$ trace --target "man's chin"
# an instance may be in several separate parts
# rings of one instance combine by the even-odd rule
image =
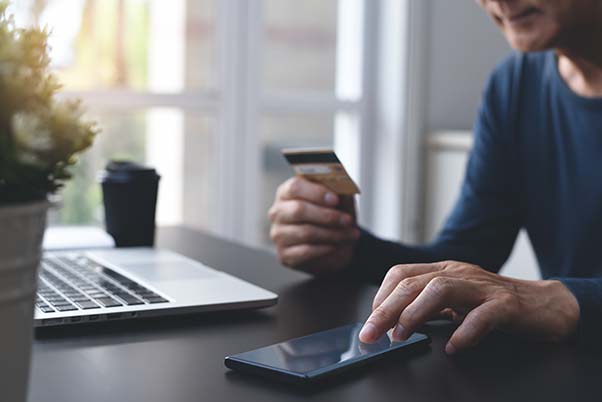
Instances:
[[[521,52],[534,52],[541,51],[549,49],[553,47],[551,40],[547,40],[543,35],[529,34],[518,34],[510,33],[506,35],[506,36],[509,43],[512,48]]]

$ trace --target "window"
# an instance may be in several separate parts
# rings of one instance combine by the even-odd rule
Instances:
[[[186,224],[253,244],[269,244],[266,213],[278,185],[292,173],[280,154],[280,148],[295,146],[333,146],[355,178],[369,186],[366,174],[370,156],[362,148],[374,128],[373,107],[376,71],[370,69],[379,39],[365,25],[375,26],[380,2],[360,0],[126,0],[20,0],[11,6],[19,24],[46,24],[52,31],[50,42],[54,70],[65,85],[63,97],[82,97],[91,117],[98,120],[103,130],[93,147],[74,168],[74,178],[62,192],[62,205],[52,217],[51,224],[102,224],[101,192],[97,182],[98,173],[110,158],[126,158],[152,165],[162,174],[157,215],[160,224]],[[370,217],[370,202],[366,202],[360,215]]]
[[[51,34],[49,41],[53,70],[64,85],[65,97],[82,97],[91,117],[99,122],[103,130],[92,149],[82,157],[74,170],[74,177],[61,193],[61,208],[50,215],[50,224],[102,224],[101,192],[97,182],[98,175],[109,159],[128,159],[155,166],[161,175],[158,219],[160,223],[181,223],[188,206],[183,203],[186,156],[187,145],[194,144],[197,153],[193,158],[202,158],[204,167],[195,176],[196,186],[206,189],[212,187],[214,181],[211,157],[214,153],[216,112],[204,109],[215,109],[216,68],[215,3],[210,0],[173,0],[168,2],[157,0],[20,0],[12,5],[18,24],[35,24],[49,27]],[[195,219],[201,227],[211,225],[210,192],[206,191],[201,198],[196,189],[191,196],[208,213],[200,215],[194,212]]]
[[[309,0],[301,2],[290,0],[265,0],[247,2],[241,7],[239,1],[228,2],[238,9],[240,19],[237,23],[245,28],[237,43],[243,43],[238,52],[245,55],[240,74],[245,77],[238,84],[246,87],[246,97],[238,107],[239,115],[248,116],[240,128],[246,147],[255,151],[238,155],[239,169],[247,171],[247,186],[240,186],[225,197],[230,210],[239,212],[225,222],[223,228],[232,237],[240,236],[249,243],[268,244],[269,223],[266,218],[266,213],[273,199],[277,186],[291,175],[291,170],[281,155],[280,150],[286,147],[317,146],[334,147],[357,180],[359,173],[359,121],[362,110],[362,98],[363,0]]]

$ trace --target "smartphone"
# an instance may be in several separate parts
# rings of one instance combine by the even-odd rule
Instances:
[[[358,336],[364,323],[356,323],[316,333],[225,358],[225,366],[231,369],[291,383],[310,383],[380,358],[399,352],[428,348],[431,339],[425,334],[415,333],[406,341],[396,342],[391,340],[390,332],[384,335],[375,343],[367,344],[360,342]]]

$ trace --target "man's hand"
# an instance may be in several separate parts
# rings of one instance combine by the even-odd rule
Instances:
[[[477,266],[458,262],[442,262],[431,264],[397,265],[389,270],[373,302],[373,311],[360,333],[360,341],[372,343],[389,329],[393,328],[393,337],[403,341],[428,320],[444,315],[450,316],[461,323],[451,337],[445,348],[448,355],[476,345],[483,336],[495,329],[526,335],[539,340],[558,341],[566,339],[574,333],[580,313],[577,300],[561,282],[552,280],[530,281],[507,278],[487,271]]]
[[[278,257],[283,265],[315,274],[329,274],[339,271],[350,263],[353,253],[353,248],[360,234],[356,224],[354,199],[350,197],[341,197],[331,192],[325,187],[298,177],[293,177],[281,185],[278,189],[274,203],[267,214],[272,223],[270,235],[277,248]]]

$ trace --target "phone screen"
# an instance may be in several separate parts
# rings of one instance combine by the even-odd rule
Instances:
[[[360,342],[358,336],[363,324],[357,323],[294,339],[240,354],[226,358],[226,366],[235,369],[248,369],[252,365],[257,374],[268,374],[258,372],[269,370],[296,377],[308,379],[382,355],[388,352],[423,342],[428,342],[428,336],[416,332],[407,341],[395,342],[391,340],[389,333],[385,334],[376,342],[372,344],[367,344]]]

